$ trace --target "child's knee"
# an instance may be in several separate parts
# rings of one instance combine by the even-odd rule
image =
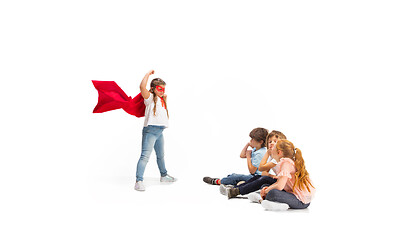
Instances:
[[[272,189],[272,190],[268,192],[266,196],[266,200],[274,201],[279,202],[284,202],[284,196],[280,190],[276,189]]]
[[[139,161],[140,162],[146,164],[148,163],[150,156],[147,154],[141,154]]]

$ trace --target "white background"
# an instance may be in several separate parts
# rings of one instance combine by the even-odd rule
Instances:
[[[414,223],[417,216],[417,140],[418,66],[419,62],[418,3],[413,1],[111,1],[4,1],[0,5],[0,75],[2,84],[1,103],[1,161],[0,170],[2,239],[44,238],[49,239],[127,239],[195,237],[204,239],[237,238],[293,237],[358,238],[385,237],[418,238]],[[232,172],[246,173],[246,161],[239,158],[240,151],[249,139],[248,134],[255,127],[280,130],[303,152],[307,168],[317,189],[317,195],[308,209],[299,211],[268,212],[244,199],[228,200],[218,193],[218,188],[201,182],[203,176],[222,177]],[[90,80],[116,81],[129,96],[136,96],[141,78],[151,69],[166,82],[171,126],[165,132],[166,165],[170,174],[178,178],[178,183],[161,185],[154,155],[150,160],[145,173],[147,192],[134,192],[135,170],[139,156],[143,121],[118,110],[102,114],[92,114],[98,96]]]

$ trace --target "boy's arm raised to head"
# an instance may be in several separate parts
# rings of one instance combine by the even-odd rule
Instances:
[[[246,158],[246,157],[248,150],[247,150],[250,144],[248,142],[243,149],[240,154],[240,158]],[[249,151],[251,152],[250,149]]]
[[[140,87],[141,95],[142,95],[144,99],[148,99],[150,95],[150,93],[147,89],[147,83],[150,75],[154,74],[154,70],[150,70],[144,77],[141,82]]]

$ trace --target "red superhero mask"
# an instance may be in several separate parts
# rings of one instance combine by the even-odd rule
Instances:
[[[165,88],[160,86],[156,86],[156,90],[160,92],[164,92],[163,93],[165,92]]]

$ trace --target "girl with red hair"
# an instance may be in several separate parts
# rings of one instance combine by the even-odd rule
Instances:
[[[303,209],[308,207],[315,193],[315,189],[312,184],[307,171],[305,167],[305,163],[300,149],[294,147],[293,143],[285,139],[279,139],[275,147],[272,151],[272,156],[278,163],[275,170],[278,173],[276,177],[277,179],[276,183],[262,189],[260,194],[263,200],[262,205],[265,209],[272,210],[285,210],[289,208],[298,209]]]

